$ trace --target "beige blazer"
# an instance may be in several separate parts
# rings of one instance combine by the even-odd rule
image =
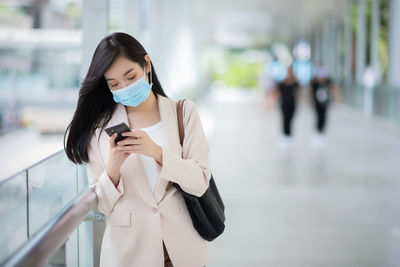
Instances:
[[[185,139],[181,148],[179,137],[176,107],[176,102],[166,97],[158,95],[158,101],[160,116],[164,126],[166,137],[166,144],[162,147],[163,161],[162,167],[157,163],[159,174],[159,178],[154,194],[146,176],[140,158],[135,154],[131,154],[121,166],[119,186],[116,188],[108,176],[105,168],[109,155],[109,136],[103,131],[97,141],[101,128],[97,128],[91,139],[88,149],[89,162],[87,164],[87,174],[90,186],[95,188],[98,199],[98,209],[108,217],[102,243],[100,259],[100,266],[105,267],[113,266],[122,267],[164,267],[164,258],[162,242],[164,242],[174,267],[193,267],[206,265],[210,259],[207,241],[202,238],[193,227],[192,222],[181,193],[174,186],[166,190],[169,181],[178,183],[184,191],[200,197],[208,187],[211,176],[209,165],[209,148],[195,104],[189,100],[185,101],[183,109],[183,121],[185,129]],[[125,108],[121,103],[117,103],[117,107],[105,128],[123,122],[129,125]]]

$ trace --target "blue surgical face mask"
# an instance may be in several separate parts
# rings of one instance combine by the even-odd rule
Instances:
[[[138,106],[146,100],[150,93],[152,86],[152,76],[150,70],[150,85],[146,80],[145,75],[146,77],[146,70],[144,67],[144,76],[138,80],[127,86],[123,88],[116,90],[110,90],[113,95],[114,102],[119,102],[124,105],[129,106],[134,106],[134,107]]]

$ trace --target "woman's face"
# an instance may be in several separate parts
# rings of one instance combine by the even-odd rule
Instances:
[[[144,73],[144,69],[137,63],[129,59],[124,56],[120,56],[115,59],[113,63],[104,74],[104,76],[111,91],[112,90],[117,90],[125,87],[138,80],[143,77]],[[146,66],[146,73],[150,73],[150,60],[148,55],[145,56]],[[148,75],[145,75],[147,83],[148,81]]]

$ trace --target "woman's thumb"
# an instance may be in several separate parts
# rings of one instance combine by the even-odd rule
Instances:
[[[110,144],[114,145],[115,144],[115,140],[118,135],[119,134],[115,133],[113,135],[112,133],[110,140]]]

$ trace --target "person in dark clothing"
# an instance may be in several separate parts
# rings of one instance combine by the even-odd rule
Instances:
[[[311,89],[312,99],[315,109],[317,118],[316,123],[316,128],[321,134],[324,130],[326,118],[326,113],[328,106],[331,97],[330,88],[332,84],[332,80],[328,77],[324,78],[314,78],[311,82]]]
[[[316,129],[320,137],[324,134],[326,124],[328,108],[333,96],[338,102],[341,102],[341,96],[339,90],[333,81],[329,76],[327,70],[321,66],[317,66],[315,69],[315,74],[313,78],[310,82],[310,86],[311,100],[315,109],[316,115]]]
[[[290,138],[292,134],[291,128],[292,120],[294,116],[296,108],[296,99],[298,94],[299,88],[299,84],[292,71],[292,67],[289,67],[286,78],[281,82],[277,84],[276,90],[279,95],[280,102],[280,106],[282,114],[283,130],[284,138]]]

